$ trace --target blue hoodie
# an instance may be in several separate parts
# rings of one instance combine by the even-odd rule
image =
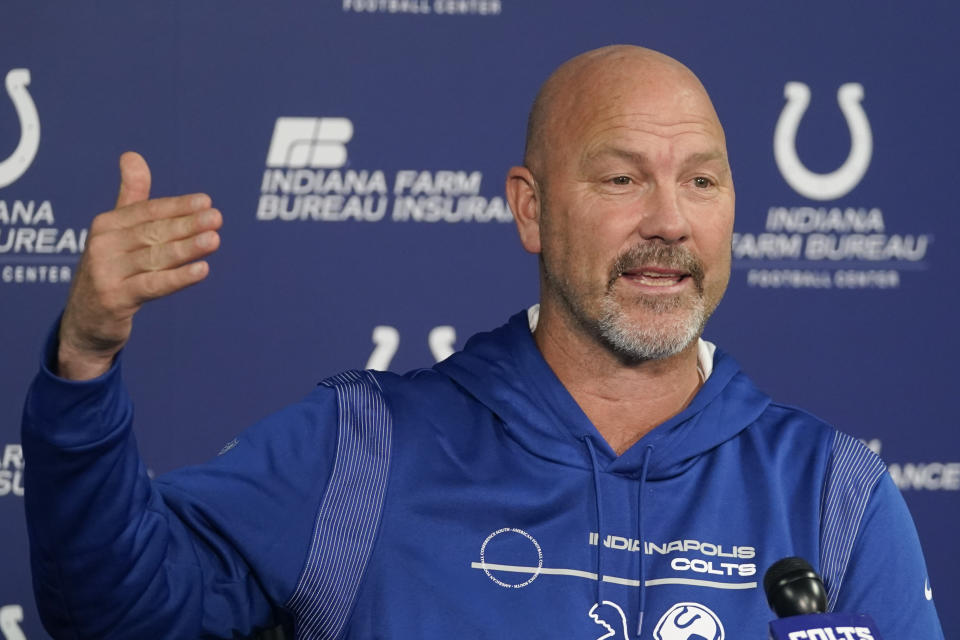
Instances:
[[[472,337],[463,350],[431,369],[406,374],[348,372],[326,380],[308,397],[251,427],[205,465],[178,470],[153,481],[147,477],[132,435],[132,407],[121,383],[119,364],[97,380],[78,383],[58,379],[45,366],[31,388],[25,408],[26,504],[35,590],[44,625],[57,638],[165,638],[236,637],[279,623],[294,627],[298,638],[530,638],[698,640],[765,638],[771,614],[762,591],[765,568],[784,556],[804,556],[825,579],[831,610],[870,613],[885,638],[942,638],[915,529],[902,499],[878,458],[856,441],[803,412],[774,403],[750,382],[733,359],[717,349],[708,379],[688,407],[617,457],[547,365],[532,339],[526,314],[519,313],[500,329]]]

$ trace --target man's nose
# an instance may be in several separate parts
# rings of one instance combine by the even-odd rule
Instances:
[[[690,234],[689,222],[680,203],[680,195],[676,187],[656,185],[640,205],[637,226],[637,231],[644,239],[651,240],[658,239],[663,242],[672,244],[682,242],[688,238]]]

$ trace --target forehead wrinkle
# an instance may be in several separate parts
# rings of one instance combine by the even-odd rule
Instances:
[[[635,126],[634,123],[646,124],[656,127],[666,128],[689,125],[713,128],[718,123],[714,117],[691,111],[686,111],[678,109],[661,109],[652,111],[636,110],[625,111],[621,105],[612,101],[597,106],[591,111],[584,108],[579,114],[580,119],[587,118],[599,124],[615,121],[623,121],[625,126]]]
[[[608,156],[620,158],[640,164],[650,161],[648,155],[642,151],[628,149],[614,145],[603,144],[590,149],[582,155],[587,159],[593,159]],[[690,165],[708,163],[715,160],[725,160],[726,155],[720,148],[708,151],[688,153],[682,160],[682,165]]]
[[[600,139],[619,136],[634,133],[642,135],[651,135],[663,138],[672,138],[684,135],[703,135],[713,139],[725,146],[725,135],[719,122],[714,116],[690,111],[672,112],[661,110],[650,112],[639,110],[625,112],[616,104],[598,105],[592,112],[578,113],[577,121],[582,139]]]
[[[649,159],[650,155],[643,147],[643,141],[630,137],[630,133],[635,133],[669,139],[690,135],[698,136],[705,135],[708,143],[699,146],[703,151],[692,150],[681,160],[684,164],[709,161],[726,157],[724,139],[716,136],[714,131],[700,127],[697,123],[679,123],[669,128],[684,127],[679,131],[652,131],[646,128],[640,128],[633,126],[618,125],[585,132],[584,138],[588,140],[581,155],[586,159],[591,159],[605,155],[615,155],[625,159],[642,160]],[[686,127],[692,124],[696,126]]]

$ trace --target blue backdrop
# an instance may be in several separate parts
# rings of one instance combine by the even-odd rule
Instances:
[[[505,170],[520,161],[527,110],[539,84],[558,63],[584,50],[616,42],[644,44],[680,58],[702,77],[725,125],[738,194],[734,270],[727,296],[705,336],[734,354],[760,386],[782,401],[800,405],[866,441],[884,457],[915,515],[947,638],[960,635],[959,591],[948,575],[956,565],[960,447],[952,398],[960,349],[954,330],[960,263],[950,248],[957,237],[958,110],[956,5],[925,0],[903,3],[604,0],[345,0],[272,4],[250,1],[5,3],[0,12],[0,174],[0,310],[0,638],[45,638],[31,596],[23,511],[19,419],[23,395],[38,363],[39,346],[65,299],[89,220],[114,202],[117,156],[126,149],[140,150],[153,167],[155,196],[205,190],[225,215],[224,239],[209,281],[141,312],[125,357],[127,379],[137,404],[137,435],[148,466],[157,473],[209,458],[236,432],[277,407],[305,395],[316,381],[338,370],[371,365],[399,371],[428,363],[537,299],[536,260],[521,250],[501,194]]]

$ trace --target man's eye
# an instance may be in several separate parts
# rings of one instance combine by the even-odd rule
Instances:
[[[713,181],[708,178],[702,176],[697,176],[693,180],[694,185],[699,188],[707,188],[713,185]]]
[[[626,176],[615,176],[611,181],[614,185],[623,186],[629,185],[632,181],[630,177]]]

